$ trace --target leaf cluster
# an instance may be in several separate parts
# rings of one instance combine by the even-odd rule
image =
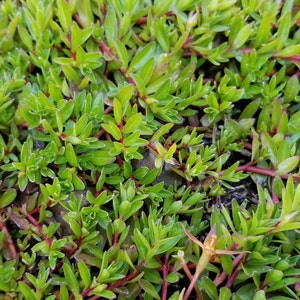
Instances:
[[[199,299],[299,299],[300,253],[300,177],[299,173],[300,137],[299,108],[300,22],[299,1],[219,0],[153,0],[68,0],[3,0],[0,7],[0,298],[15,299],[183,299],[199,261],[203,260],[203,251],[189,239],[180,223],[201,241],[215,228],[216,251],[210,258],[194,286],[195,294]]]

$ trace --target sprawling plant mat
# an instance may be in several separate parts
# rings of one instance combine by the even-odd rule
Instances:
[[[2,0],[0,7],[0,299],[59,299],[63,300],[80,299],[211,299],[215,300],[300,299],[300,174],[299,170],[300,140],[300,70],[300,0],[255,0]]]

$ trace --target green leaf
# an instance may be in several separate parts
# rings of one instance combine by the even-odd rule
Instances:
[[[6,96],[5,98],[0,99],[0,113],[2,112],[10,106],[14,101],[14,99],[8,100],[6,100]],[[3,102],[4,101],[6,102]]]
[[[169,131],[174,125],[174,123],[168,123],[166,124],[165,124],[158,129],[152,137],[150,141],[155,142],[153,141],[158,141],[160,137],[161,137],[165,134],[169,132]]]
[[[73,81],[77,84],[79,84],[81,80],[81,77],[77,73],[72,66],[71,67],[72,61],[68,58],[55,58],[55,62],[59,64],[62,64],[62,69],[68,81]]]
[[[111,177],[107,177],[105,182],[112,185],[117,185],[121,183],[124,179],[122,176],[109,176]]]
[[[72,19],[72,11],[70,8],[70,6],[67,1],[63,0],[58,0],[56,1],[57,5],[57,8],[58,18],[61,25],[64,31],[67,32],[70,30]]]
[[[205,276],[203,276],[202,279],[203,289],[204,287],[205,292],[209,295],[210,299],[217,300],[218,298],[218,294],[217,289],[213,281],[207,277]]]
[[[142,114],[140,113],[138,113],[132,116],[127,120],[125,125],[122,130],[124,134],[131,133],[132,133],[140,126],[142,119]]]
[[[146,91],[146,85],[143,79],[143,78],[136,74],[132,74],[131,76],[134,80],[136,87],[141,98],[142,97],[145,95]]]
[[[128,66],[128,55],[127,50],[125,46],[122,42],[117,39],[116,38],[113,42],[119,58],[125,71],[127,70]]]
[[[17,191],[14,189],[8,189],[1,195],[0,196],[0,208],[3,208],[7,206],[13,202],[17,195]]]
[[[140,253],[140,257],[143,259],[145,259],[147,255],[150,250],[150,246],[149,243],[139,230],[136,228],[135,228],[133,233],[134,237],[135,238],[133,238],[138,251]]]
[[[100,191],[102,188],[105,182],[106,177],[105,170],[103,167],[100,172],[100,175],[96,184],[96,191]]]
[[[230,300],[232,295],[232,294],[229,288],[227,287],[221,287],[219,295],[219,300]]]
[[[278,163],[277,158],[277,150],[275,144],[268,134],[266,132],[262,132],[261,136],[261,140],[262,144],[266,149],[269,153],[270,157],[270,159],[274,167],[277,167]]]
[[[6,282],[0,281],[0,291],[2,291],[8,293],[11,289],[11,288],[10,284]],[[2,240],[2,237],[1,238]]]
[[[147,84],[150,80],[154,70],[155,64],[155,59],[156,58],[152,57],[141,67],[140,72],[140,77],[143,78],[144,83]]]
[[[112,291],[108,290],[105,290],[101,291],[98,295],[104,298],[111,299],[115,299],[116,297],[116,296]]]
[[[300,86],[298,76],[294,75],[290,77],[287,82],[286,85],[284,92],[284,101],[285,103],[289,102],[294,101],[296,96],[298,96],[300,90]]]
[[[221,263],[223,270],[228,274],[226,275],[230,275],[233,269],[233,266],[231,257],[228,255],[222,255],[221,258]]]
[[[294,200],[292,204],[292,208],[295,212],[300,206],[300,184],[298,184],[296,188],[295,193]]]
[[[153,284],[149,282],[150,281],[144,279],[140,279],[139,282],[139,284],[145,292],[151,296],[152,298],[157,299],[159,300],[160,298],[160,297]]]
[[[240,29],[233,42],[233,46],[232,44],[233,49],[237,49],[241,47],[248,39],[251,33],[251,26],[250,24],[246,24]]]
[[[166,276],[166,281],[169,283],[174,283],[178,282],[180,278],[178,277],[180,276],[175,273],[169,273],[167,277]]]
[[[116,96],[120,102],[122,106],[124,111],[125,111],[128,105],[129,101],[133,95],[135,91],[135,89],[133,85],[127,85],[121,88]]]
[[[266,295],[264,290],[260,290],[256,292],[252,299],[253,300],[264,300],[268,299],[266,297]],[[267,274],[269,274],[268,272]]]
[[[82,260],[78,262],[78,267],[80,275],[80,278],[81,276],[85,288],[88,288],[90,286],[91,282],[91,275],[90,270],[87,265],[86,265],[84,261],[83,262]]]
[[[163,100],[167,98],[169,94],[171,86],[171,80],[169,79],[165,81],[164,81],[162,85],[160,86],[156,92],[155,91],[154,98],[155,98],[159,100]]]
[[[60,297],[60,300],[69,300],[69,293],[67,287],[65,285],[61,285],[60,288],[60,295],[59,293]]]
[[[179,236],[171,237],[167,238],[157,241],[155,245],[151,250],[151,253],[153,250],[155,254],[153,255],[158,255],[164,253],[165,253],[174,247],[181,237],[180,234]]]
[[[122,134],[118,126],[114,123],[110,121],[108,124],[102,124],[103,129],[113,137],[114,139],[119,141],[122,137]]]
[[[73,136],[67,136],[65,139],[65,141],[67,141],[74,145],[78,145],[82,143],[81,139],[77,137]]]
[[[292,206],[293,208],[292,202],[293,204],[292,195],[284,188],[282,191],[282,206],[281,215],[281,219],[288,215],[292,212]]]
[[[81,21],[84,25],[86,28],[94,23],[94,15],[91,8],[91,4],[90,0],[82,0],[80,1],[76,1],[77,3],[77,11],[79,15]]]
[[[27,163],[31,150],[31,146],[30,148],[31,142],[29,145],[29,140],[25,142],[22,146],[21,153],[21,158],[20,156],[21,162],[22,163]]]
[[[78,167],[79,164],[78,163],[77,155],[76,154],[72,144],[67,142],[66,145],[65,155],[69,164],[74,167]]]
[[[241,298],[237,298],[239,299],[248,300],[252,300],[256,289],[256,285],[255,287],[254,283],[250,283],[243,285],[236,293],[236,295]]]
[[[105,19],[104,27],[105,31],[105,35],[108,41],[109,46],[111,46],[113,45],[115,40],[117,39],[118,31],[117,25],[118,23],[114,7],[110,5],[109,4],[107,11]]]
[[[281,49],[283,47],[287,40],[289,36],[291,24],[291,12],[287,12],[282,15],[278,26],[277,38],[278,37],[277,49]]]
[[[75,52],[76,52],[79,45],[81,45],[81,32],[79,27],[77,23],[73,21],[72,23],[71,30],[71,41],[72,51]]]
[[[132,216],[133,215],[143,206],[144,202],[141,200],[136,200],[132,202],[130,209],[131,210],[126,212],[128,213],[124,214],[124,220],[125,220]]]
[[[69,290],[76,293],[79,293],[79,284],[75,275],[71,267],[68,263],[65,262],[63,265],[63,269],[65,278],[68,286]]]
[[[136,130],[136,131],[128,136],[124,139],[124,145],[128,147],[129,146],[133,145],[141,139],[139,138],[141,133],[139,130]],[[149,143],[145,140],[146,142],[145,144]]]
[[[271,284],[282,280],[283,276],[283,272],[279,270],[273,270],[269,272],[266,274],[265,281],[263,281],[267,284]]]
[[[276,174],[278,175],[282,175],[287,174],[293,170],[297,165],[299,162],[299,156],[292,156],[279,163],[278,167],[277,168]]]
[[[70,227],[76,238],[79,238],[81,236],[82,232],[81,226],[78,223],[75,219],[71,219],[67,221],[69,222],[68,223]]]
[[[124,201],[122,201],[119,206],[119,217],[124,220],[127,218],[123,217],[129,213],[130,216],[131,202],[126,200]]]
[[[19,176],[18,180],[18,184],[21,191],[24,191],[26,189],[28,182],[28,178],[25,174],[20,176]]]
[[[19,36],[20,36],[22,41],[31,53],[33,50],[33,45],[32,38],[26,29],[22,25],[18,25]]]
[[[172,4],[173,0],[164,0],[166,1],[155,0],[154,3],[153,8],[153,12],[155,16],[161,16],[167,12],[170,8]]]
[[[98,151],[94,151],[89,155],[88,156],[90,159],[91,163],[92,163],[98,166],[103,166],[113,162],[115,159],[115,158],[110,156],[107,151],[99,150]]]
[[[146,63],[153,55],[156,49],[156,44],[153,42],[151,42],[141,49],[133,58],[128,69],[128,72],[133,72],[138,69]]]
[[[35,294],[25,282],[21,281],[19,283],[19,288],[22,294],[25,298],[27,300],[29,300],[36,299],[36,295]]]
[[[269,37],[271,28],[271,24],[272,20],[273,20],[272,15],[265,15],[261,21],[261,22],[256,34],[255,44],[254,45],[255,47],[259,47],[266,42],[267,42]]]
[[[273,104],[271,116],[271,129],[274,130],[276,129],[274,128],[278,128],[279,123],[280,125],[280,121],[282,114],[282,107],[279,101],[274,99]],[[279,149],[278,151],[278,157],[279,155]],[[280,162],[280,159],[279,160]]]
[[[300,53],[300,46],[298,43],[297,45],[289,46],[280,51],[275,55],[278,57],[288,57],[296,55]]]
[[[113,102],[113,107],[115,122],[116,120],[117,125],[121,125],[120,124],[123,118],[123,112],[121,104],[119,100],[115,98]]]
[[[169,37],[163,22],[160,22],[164,20],[162,19],[155,19],[155,25],[154,23],[155,32],[157,39],[164,52],[168,53],[170,49],[170,42]]]

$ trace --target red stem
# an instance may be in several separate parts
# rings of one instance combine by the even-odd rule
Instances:
[[[141,25],[147,23],[148,21],[148,17],[146,16],[139,18],[136,22],[137,25]],[[166,16],[170,16],[174,15],[174,12],[173,11],[169,11],[165,13]]]
[[[72,249],[67,249],[67,247],[66,246],[62,247],[66,250],[68,250],[68,255],[67,253],[66,257],[69,258],[73,255],[74,255],[76,251],[77,251],[81,244],[84,238],[82,235],[81,238],[80,236],[76,242],[76,247],[70,248]],[[55,273],[55,271],[57,271],[63,264],[63,259],[61,259],[56,265],[54,269],[50,271],[52,272],[50,273]]]
[[[109,113],[113,110],[113,106],[110,106],[106,108],[103,113],[104,113],[104,115],[108,114]]]
[[[85,28],[84,24],[82,20],[79,16],[80,15],[75,14],[77,15],[73,15],[73,18],[81,28]]]
[[[36,229],[37,227],[38,232],[42,234],[42,238],[46,241],[49,246],[51,246],[52,242],[52,239],[47,237],[47,235],[43,234],[42,233],[42,228],[40,224],[38,222],[31,214],[32,213],[27,212],[25,215],[25,216],[31,223]],[[21,209],[20,208],[20,212],[24,214]]]
[[[124,285],[126,282],[131,280],[138,275],[139,275],[140,271],[138,267],[136,267],[136,270],[132,273],[128,275],[114,283],[107,287],[108,290],[112,290],[119,287]],[[92,298],[89,299],[92,300]]]
[[[161,296],[161,300],[167,300],[167,296],[168,282],[166,280],[167,277],[169,272],[168,259],[168,255],[166,255],[165,258],[164,264],[162,266],[162,272],[163,278],[162,287]]]
[[[12,239],[10,235],[5,222],[2,222],[2,220],[0,220],[0,230],[3,231],[5,236],[7,240],[6,242],[11,255],[12,260],[17,258],[17,252]]]
[[[255,166],[249,165],[251,164],[245,164],[247,165],[239,166],[236,171],[241,171],[253,173],[274,177],[277,175],[276,170],[267,169]],[[294,181],[300,182],[300,177],[297,176],[293,174],[284,174],[282,175],[278,175],[283,179],[287,179],[290,177],[292,177]]]
[[[141,25],[147,23],[148,19],[148,17],[143,17],[139,18],[136,22],[137,25]]]
[[[111,51],[109,47],[103,42],[99,42],[99,46],[102,52],[104,52],[108,54],[109,56],[109,57],[113,58],[114,56]]]
[[[103,135],[105,134],[105,131],[102,127],[97,134],[96,136],[99,140],[102,136]]]
[[[83,299],[86,297],[88,297],[89,293],[94,289],[92,288],[88,288],[84,289],[81,293],[81,297],[82,295]]]
[[[119,234],[114,234],[112,239],[112,243],[113,245],[117,245],[119,240]]]
[[[225,271],[221,271],[223,272],[217,276],[216,277],[214,281],[215,285],[217,286],[224,282],[224,281],[227,277],[228,276],[226,272]],[[241,253],[242,254],[238,254],[235,258],[232,263],[234,267],[238,266],[243,259],[244,255]]]
[[[252,144],[248,142],[244,142],[244,147],[247,149],[252,150]]]
[[[226,285],[226,287],[231,288],[234,283],[240,269],[240,265],[239,263],[233,271],[231,275],[228,279]]]

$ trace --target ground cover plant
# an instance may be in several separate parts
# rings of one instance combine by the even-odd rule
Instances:
[[[0,282],[1,299],[192,299],[299,299],[300,293],[300,177],[299,166],[300,144],[299,80],[300,50],[300,1],[264,0],[155,0],[3,0],[0,4]]]

